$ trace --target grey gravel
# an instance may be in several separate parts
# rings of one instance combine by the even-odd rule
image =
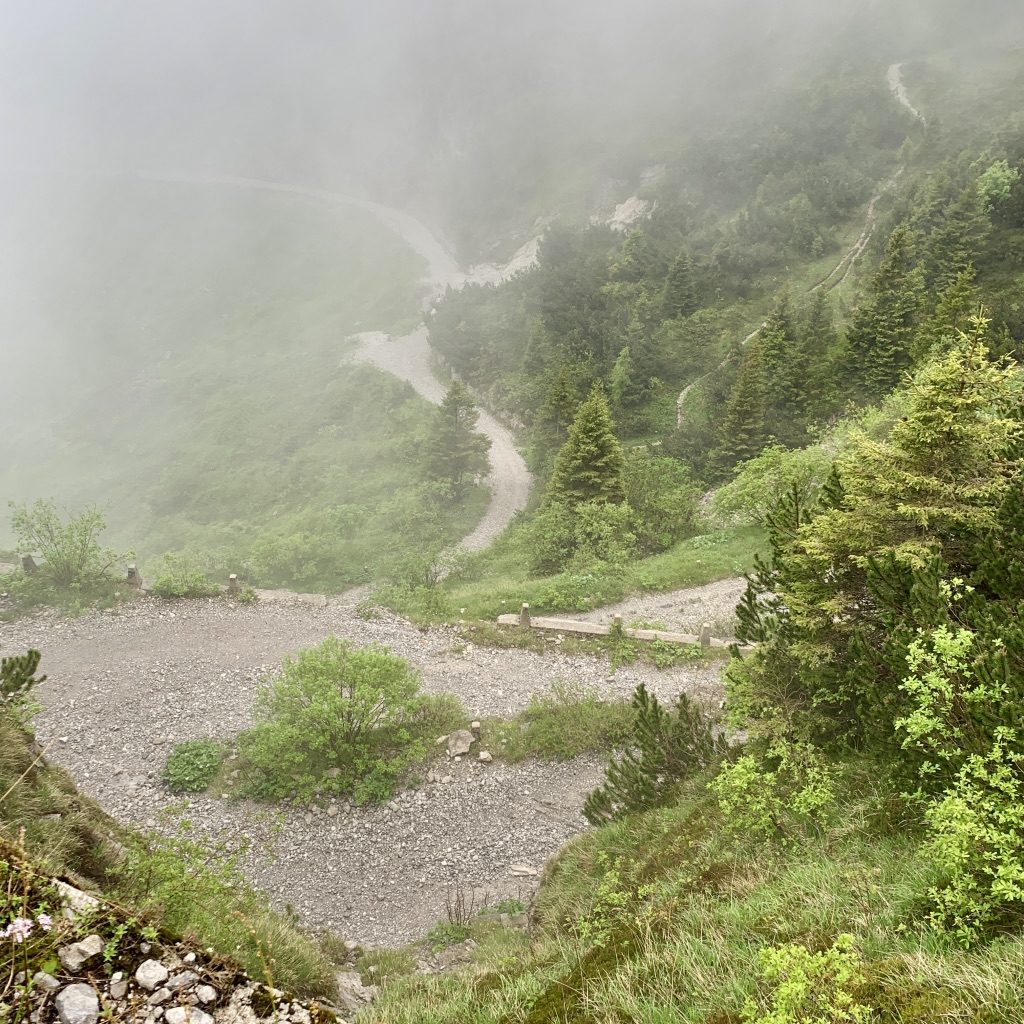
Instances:
[[[243,607],[216,600],[163,602],[153,599],[71,621],[47,614],[3,626],[3,649],[40,648],[48,681],[37,691],[44,708],[36,728],[51,757],[70,771],[80,788],[120,820],[170,834],[177,824],[160,812],[181,805],[158,781],[166,757],[176,742],[206,736],[229,740],[250,724],[255,689],[285,656],[334,634],[359,644],[382,643],[418,668],[426,692],[458,694],[467,708],[467,720],[518,712],[534,694],[563,679],[613,697],[627,697],[641,681],[667,701],[683,690],[710,705],[722,696],[718,665],[681,666],[663,672],[639,663],[611,672],[607,660],[587,656],[494,649],[468,644],[451,627],[422,631],[389,613],[368,621],[356,614],[356,594],[324,602],[284,597]],[[332,810],[261,806],[211,795],[191,800],[185,813],[201,838],[222,840],[240,853],[243,870],[280,908],[291,904],[309,925],[336,930],[367,945],[394,944],[421,936],[444,914],[445,897],[455,885],[475,890],[479,898],[529,895],[531,885],[511,876],[510,864],[524,862],[538,867],[586,825],[580,813],[584,795],[602,779],[603,761],[585,758],[568,764],[483,764],[474,756],[446,761],[444,748],[434,750],[439,770],[430,770],[427,782],[386,805],[358,808],[340,800]]]
[[[159,987],[167,980],[169,973],[167,967],[157,960],[150,959],[143,962],[137,969],[135,973],[135,981],[144,989],[151,992]]]

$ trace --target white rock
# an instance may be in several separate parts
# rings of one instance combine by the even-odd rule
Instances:
[[[214,1018],[209,1014],[195,1007],[183,1007],[179,1006],[168,1009],[165,1014],[166,1024],[214,1024]]]
[[[70,973],[77,973],[90,960],[102,952],[104,945],[102,938],[98,935],[93,934],[78,942],[62,947],[58,951],[58,956],[63,967]]]
[[[43,972],[37,972],[32,979],[32,986],[43,991],[50,992],[60,988],[60,982],[50,974]]]
[[[209,985],[204,984],[197,987],[196,994],[201,1003],[208,1004],[216,1001],[218,994],[216,989]]]
[[[525,863],[515,863],[510,866],[510,872],[513,876],[522,877],[534,877],[538,875],[537,869]]]
[[[140,965],[135,974],[135,980],[141,987],[148,991],[153,991],[163,984],[169,976],[169,970],[159,961],[150,959],[145,961]]]
[[[473,733],[466,729],[461,729],[449,734],[447,742],[447,750],[449,755],[453,757],[464,755],[469,752],[475,740]]]
[[[55,1004],[61,1024],[96,1024],[99,1016],[100,1005],[98,995],[92,987],[83,983],[77,983],[66,987],[56,997]]]
[[[478,761],[485,763],[491,763],[493,760],[493,756],[489,751],[485,750],[481,750],[478,756]]]

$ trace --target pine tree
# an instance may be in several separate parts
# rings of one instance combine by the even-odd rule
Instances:
[[[698,308],[692,259],[686,251],[681,251],[672,263],[665,281],[662,297],[662,314],[664,319],[679,319],[690,315]]]
[[[835,407],[841,390],[837,378],[836,353],[838,340],[832,307],[824,289],[819,289],[804,312],[798,329],[800,350],[807,368],[804,396],[806,410],[809,420],[827,416]]]
[[[449,482],[455,496],[460,498],[470,480],[487,472],[490,440],[475,430],[479,415],[469,391],[461,382],[456,380],[451,383],[441,404],[436,412],[433,424],[426,441],[424,456],[425,465],[430,478]]]
[[[804,440],[803,422],[806,414],[806,398],[808,367],[807,355],[802,349],[791,314],[788,296],[783,295],[766,320],[758,337],[763,361],[764,375],[770,400],[766,401],[767,415],[766,431],[788,446],[795,446]]]
[[[40,651],[30,650],[22,655],[0,658],[0,704],[14,705],[24,700],[32,688],[46,680],[46,676],[35,677],[41,658]]]
[[[979,310],[979,291],[974,282],[974,268],[968,268],[957,275],[941,295],[934,311],[921,325],[914,338],[911,353],[914,364],[919,365],[931,356],[947,351],[955,345],[960,333],[968,329],[971,317]]]
[[[618,255],[612,264],[611,273],[614,279],[634,283],[644,280],[654,272],[658,262],[658,254],[649,236],[639,228],[632,231],[626,238]]]
[[[592,500],[619,502],[624,499],[623,478],[624,458],[622,448],[614,432],[607,400],[600,387],[596,387],[581,405],[569,430],[567,441],[558,454],[547,494],[548,500],[558,502],[570,507]]]
[[[922,293],[921,272],[914,267],[913,251],[907,229],[901,226],[891,234],[885,256],[872,282],[870,300],[856,313],[848,335],[850,369],[855,387],[868,397],[880,397],[898,384],[901,374],[910,364],[910,354]]]
[[[641,682],[633,696],[633,745],[620,757],[613,757],[606,771],[606,782],[587,796],[583,810],[584,815],[591,824],[596,826],[621,817],[627,813],[665,805],[670,802],[678,784],[696,773],[706,769],[724,756],[727,746],[723,737],[716,737],[710,721],[700,708],[684,694],[680,694],[674,708],[666,710]]]
[[[712,460],[719,473],[725,474],[738,463],[754,457],[762,450],[769,440],[766,423],[767,385],[759,339],[755,338],[748,343],[743,353],[738,376],[729,396],[719,430],[719,440]]]
[[[628,410],[634,408],[642,398],[643,390],[638,380],[635,366],[633,361],[630,347],[626,345],[620,352],[609,376],[609,394],[612,408],[617,418],[621,421]]]
[[[975,264],[988,229],[988,219],[978,190],[976,186],[963,190],[955,201],[943,209],[941,222],[927,238],[923,263],[925,285],[936,291],[943,291],[962,273]]]

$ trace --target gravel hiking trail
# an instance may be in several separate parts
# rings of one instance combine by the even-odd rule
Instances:
[[[37,718],[37,735],[52,760],[69,770],[81,789],[117,819],[167,835],[176,831],[174,808],[191,822],[195,838],[226,841],[240,852],[242,871],[280,907],[291,906],[310,927],[330,929],[372,946],[393,945],[419,937],[445,915],[445,897],[460,885],[492,899],[530,896],[546,859],[586,826],[580,812],[584,797],[602,778],[603,758],[582,758],[568,763],[480,763],[475,749],[457,764],[440,747],[423,783],[384,805],[358,808],[344,801],[322,808],[260,805],[206,794],[190,800],[186,810],[158,781],[166,758],[176,742],[209,736],[229,740],[250,723],[255,690],[285,655],[335,635],[361,645],[381,643],[417,667],[425,692],[456,694],[466,707],[467,719],[515,713],[558,680],[593,689],[607,697],[628,697],[640,681],[668,702],[684,691],[711,707],[721,699],[720,663],[682,665],[663,671],[637,663],[612,672],[606,659],[560,653],[554,643],[546,654],[477,646],[448,626],[423,631],[387,612],[370,619],[357,612],[358,591],[335,599],[269,593],[249,607],[213,600],[164,602],[151,598],[70,621],[48,613],[0,627],[3,651],[40,648],[48,680],[37,692],[44,709]]]
[[[428,308],[449,289],[458,289],[470,284],[497,284],[535,265],[539,249],[538,238],[524,244],[506,265],[480,264],[463,270],[446,244],[426,225],[410,213],[359,197],[295,184],[233,176],[196,177],[181,175],[146,175],[146,180],[175,184],[250,189],[297,195],[327,207],[353,206],[367,211],[406,242],[427,264]],[[474,531],[457,546],[470,552],[486,548],[501,533],[519,510],[525,509],[533,479],[508,430],[485,410],[481,410],[477,428],[490,439],[490,471],[486,482],[492,492],[488,508]],[[436,405],[442,400],[447,386],[433,371],[426,322],[404,336],[395,337],[380,331],[368,331],[352,336],[358,345],[352,355],[410,383],[418,393]]]

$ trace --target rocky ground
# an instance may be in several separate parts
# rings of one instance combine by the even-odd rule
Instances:
[[[372,620],[361,616],[353,596],[328,602],[271,596],[249,607],[220,600],[169,603],[147,598],[120,609],[68,620],[47,614],[0,627],[0,643],[5,651],[39,647],[49,679],[37,693],[45,708],[36,725],[51,758],[71,771],[79,786],[119,819],[165,831],[175,827],[162,813],[178,803],[158,782],[165,758],[177,741],[205,736],[230,738],[248,725],[256,687],[286,654],[334,635],[362,644],[381,643],[419,668],[425,691],[459,695],[470,718],[513,714],[559,679],[598,689],[603,695],[627,697],[641,680],[666,700],[683,690],[711,703],[720,698],[719,666],[681,666],[663,672],[638,664],[612,672],[603,658],[487,648],[468,643],[452,627],[422,631],[384,612]],[[585,794],[600,778],[602,765],[594,761],[516,765],[479,763],[475,753],[455,764],[441,751],[424,784],[383,807],[355,808],[342,803],[324,809],[273,808],[205,796],[192,802],[186,813],[202,835],[249,842],[244,864],[247,875],[280,905],[292,905],[311,926],[332,929],[368,945],[390,945],[420,936],[444,914],[445,897],[459,885],[496,897],[528,896],[546,859],[585,824],[579,812]]]

